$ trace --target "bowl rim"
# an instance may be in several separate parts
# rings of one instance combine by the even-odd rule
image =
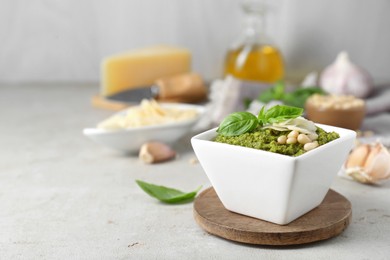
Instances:
[[[332,145],[336,145],[345,141],[351,138],[356,138],[356,132],[352,130],[323,124],[319,124],[315,123],[315,125],[323,129],[328,132],[333,131],[337,132],[340,136],[340,138],[327,143],[316,148],[301,155],[295,157],[268,151],[247,147],[242,146],[216,142],[204,138],[205,135],[209,135],[212,132],[216,132],[217,127],[210,129],[196,135],[191,138],[191,142],[193,141],[197,142],[198,141],[211,143],[218,146],[225,147],[231,149],[234,147],[234,149],[250,151],[255,153],[259,153],[259,155],[272,155],[278,158],[286,160],[294,160],[303,159],[307,157],[312,156],[319,153],[325,149],[326,149]]]

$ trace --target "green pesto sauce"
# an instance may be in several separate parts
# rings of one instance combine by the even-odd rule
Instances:
[[[299,143],[291,144],[281,144],[277,143],[277,138],[282,135],[288,135],[289,131],[278,131],[271,129],[257,129],[257,130],[237,136],[225,136],[218,134],[214,141],[217,142],[247,147],[257,149],[268,151],[285,155],[294,156],[298,156],[306,152],[303,148],[303,145]],[[318,140],[319,146],[339,138],[339,134],[335,132],[325,132],[322,128],[317,127]]]

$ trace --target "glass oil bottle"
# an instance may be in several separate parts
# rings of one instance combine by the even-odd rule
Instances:
[[[239,79],[249,81],[253,81],[265,83],[273,83],[283,78],[284,74],[284,67],[282,55],[278,49],[265,34],[265,7],[262,3],[256,2],[245,2],[242,6],[244,13],[245,13],[243,30],[237,42],[235,42],[225,57],[225,75],[231,75]]]

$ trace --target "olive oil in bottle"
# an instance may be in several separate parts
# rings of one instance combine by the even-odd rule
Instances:
[[[264,32],[264,20],[265,10],[264,5],[253,2],[247,2],[243,4],[243,9],[245,13],[244,28],[240,38],[227,53],[225,60],[225,75],[231,75],[239,79],[253,81],[268,83],[273,83],[283,78],[284,74],[284,68],[282,55],[275,45],[274,46]]]

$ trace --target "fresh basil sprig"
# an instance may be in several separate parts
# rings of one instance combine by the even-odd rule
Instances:
[[[258,100],[264,103],[267,103],[273,100],[281,100],[284,104],[297,107],[304,107],[307,98],[314,94],[327,94],[319,87],[300,87],[290,92],[286,91],[285,83],[282,81],[278,81],[275,85],[260,93]]]
[[[177,203],[189,202],[193,200],[195,197],[197,193],[201,188],[201,186],[199,187],[194,191],[186,193],[179,190],[163,186],[160,186],[145,182],[140,180],[136,180],[136,182],[142,190],[143,190],[148,194],[153,197],[163,202],[172,204]]]
[[[269,124],[280,122],[298,117],[303,114],[303,109],[301,108],[281,105],[277,105],[267,110],[266,111],[264,106],[260,111],[257,117],[252,114],[248,112],[236,112],[229,115],[222,121],[217,130],[218,133],[225,136],[235,136],[239,135],[255,130],[259,126],[263,126]]]

